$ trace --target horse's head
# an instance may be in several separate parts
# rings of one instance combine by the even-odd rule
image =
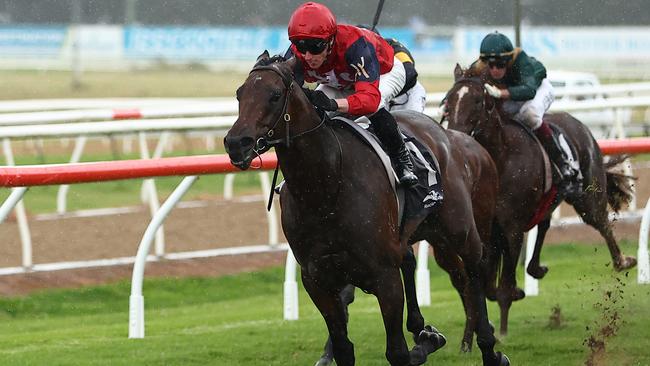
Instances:
[[[482,123],[486,122],[490,113],[493,113],[496,107],[496,101],[488,95],[484,88],[484,84],[490,82],[488,74],[484,72],[478,73],[472,70],[463,70],[457,63],[454,72],[454,84],[447,94],[445,101],[446,118],[448,121],[448,128],[460,131],[468,134],[473,135],[481,128]]]
[[[286,61],[270,58],[266,50],[258,58],[256,63],[243,84],[238,88],[236,93],[239,104],[239,113],[238,118],[224,139],[224,145],[233,165],[245,170],[249,167],[253,159],[271,148],[275,144],[284,143],[283,137],[285,134],[288,142],[288,124],[291,119],[292,113],[296,111],[298,107],[291,104],[295,99],[305,105],[305,98],[293,98],[298,94],[304,94],[294,81],[292,71],[295,65],[295,58]]]

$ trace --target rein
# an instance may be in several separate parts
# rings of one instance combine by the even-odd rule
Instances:
[[[291,115],[287,110],[295,82],[294,78],[285,74],[275,64],[255,66],[249,74],[255,71],[263,71],[268,70],[273,72],[280,76],[287,91],[285,95],[284,103],[280,114],[266,134],[266,135],[257,138],[253,151],[259,156],[264,152],[277,145],[283,145],[289,148],[292,140],[302,136],[306,135],[319,129],[323,126],[326,120],[326,113],[323,113],[321,120],[318,125],[310,129],[291,136],[290,129]],[[270,211],[272,205],[279,168],[279,162],[275,169],[271,185],[267,207],[267,211]],[[275,135],[275,131],[282,119],[285,123],[285,137],[272,140],[268,140]]]

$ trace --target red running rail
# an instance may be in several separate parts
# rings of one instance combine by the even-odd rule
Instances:
[[[173,157],[167,158],[81,163],[31,166],[0,166],[0,186],[13,187],[67,184],[163,176],[180,176],[223,173],[239,171],[236,167],[232,166],[227,155],[207,155],[203,156]],[[650,153],[650,138],[645,137],[619,140],[599,140],[598,142],[603,154],[631,154]],[[266,153],[259,159],[254,160],[252,166],[265,170],[274,169],[277,164],[277,156],[273,153]]]
[[[234,172],[240,170],[231,164],[228,155],[206,155],[202,156],[175,157],[152,159],[130,160],[80,163],[24,166],[0,166],[0,186],[13,187],[52,185],[105,181],[162,176],[183,176]],[[277,156],[273,153],[267,153],[252,161],[251,167],[266,170],[274,169],[277,164]]]

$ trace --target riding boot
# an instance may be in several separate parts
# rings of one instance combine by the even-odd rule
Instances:
[[[579,192],[581,185],[579,181],[579,172],[571,166],[571,163],[563,150],[557,137],[552,131],[546,122],[543,122],[541,126],[534,131],[536,135],[540,140],[549,157],[555,164],[558,167],[560,175],[560,186],[561,190],[568,195],[572,195]]]
[[[391,113],[384,108],[382,108],[369,118],[377,136],[387,150],[392,163],[395,165],[398,178],[401,184],[409,187],[417,184],[418,179],[413,172],[413,165],[410,156],[396,122]]]

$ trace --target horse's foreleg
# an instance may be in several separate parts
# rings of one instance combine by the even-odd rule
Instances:
[[[345,311],[339,295],[336,291],[323,288],[317,285],[315,281],[303,270],[301,275],[304,286],[313,302],[321,313],[326,323],[331,341],[333,354],[337,364],[343,366],[352,366],[355,364],[354,347],[347,334],[347,321]]]
[[[341,301],[344,308],[346,323],[348,322],[349,316],[348,306],[354,301],[354,295],[355,287],[352,285],[346,285],[341,291],[339,295]],[[317,362],[315,366],[327,366],[332,364],[334,360],[334,356],[332,342],[331,337],[328,336],[328,338],[325,344],[323,353],[321,357]]]
[[[473,334],[476,327],[475,318],[472,318],[469,312],[466,301],[466,289],[467,279],[464,271],[463,270],[463,264],[458,256],[454,253],[448,253],[441,247],[439,247],[434,250],[434,256],[438,265],[447,272],[452,283],[452,284],[459,294],[462,303],[466,318],[465,327],[461,344],[461,352],[471,352],[473,341]]]
[[[417,263],[412,247],[408,247],[407,252],[404,257],[400,268],[403,276],[406,297],[407,311],[407,318],[406,327],[413,334],[413,338],[417,340],[417,337],[424,328],[424,319],[421,313],[417,300],[415,278],[415,274]]]
[[[509,310],[513,301],[519,300],[524,298],[525,294],[523,290],[517,287],[516,276],[516,270],[523,240],[523,232],[516,231],[507,236],[507,243],[501,243],[505,246],[503,253],[503,263],[499,286],[498,287],[497,299],[500,309],[500,332],[502,336],[507,334]]]
[[[391,366],[405,366],[411,364],[409,353],[402,329],[403,323],[403,317],[404,297],[402,283],[398,269],[386,269],[377,279],[379,284],[374,291],[379,303],[386,333],[386,356]]]
[[[494,352],[494,347],[496,340],[493,327],[489,323],[484,287],[483,270],[481,266],[483,245],[477,232],[470,227],[466,242],[461,251],[458,253],[461,257],[466,278],[465,301],[469,319],[472,319],[477,336],[477,342],[482,354],[483,364],[491,366],[500,366],[509,365],[509,360],[504,354]]]
[[[540,257],[541,251],[545,236],[550,226],[550,217],[538,223],[537,228],[538,230],[534,250],[531,259],[527,267],[527,273],[536,279],[540,279],[544,277],[548,271],[548,267],[540,265]]]
[[[464,257],[463,259],[468,277],[466,299],[472,305],[467,307],[472,311],[471,317],[475,319],[477,339],[477,342],[482,354],[483,365],[496,366],[502,366],[509,365],[509,360],[503,353],[493,351],[496,340],[493,327],[490,325],[487,312],[486,300],[482,284],[481,271],[477,261]]]

